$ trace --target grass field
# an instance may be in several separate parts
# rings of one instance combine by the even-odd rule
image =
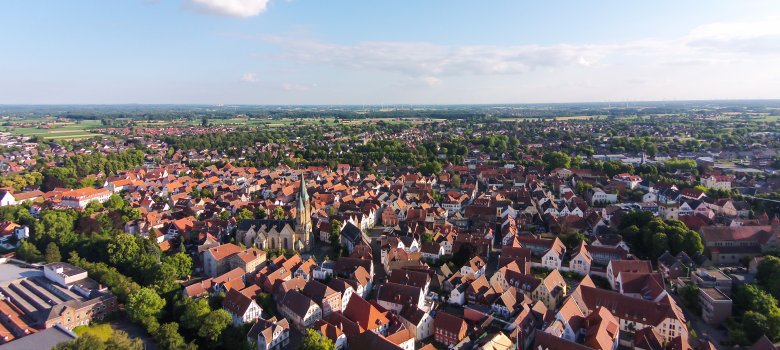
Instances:
[[[101,126],[100,121],[94,120],[86,120],[79,123],[71,122],[51,122],[46,124],[50,128],[26,127],[22,127],[8,126],[2,127],[2,131],[7,131],[17,135],[32,136],[40,137],[45,139],[60,140],[74,140],[94,137],[95,136],[101,136],[101,134],[94,133],[89,131],[90,129]]]
[[[108,339],[114,333],[110,325],[106,323],[101,324],[96,324],[89,326],[79,326],[74,328],[73,330],[76,335],[80,336],[86,333],[89,333],[99,338],[104,341]]]

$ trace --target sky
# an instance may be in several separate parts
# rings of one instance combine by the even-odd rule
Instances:
[[[780,0],[732,1],[708,0],[672,1],[587,1],[335,0],[89,0],[48,1],[8,0],[0,3],[0,104],[114,104],[118,103],[191,104],[467,104],[726,99],[780,99]]]

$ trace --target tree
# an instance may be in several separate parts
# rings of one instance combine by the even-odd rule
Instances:
[[[161,325],[155,335],[155,339],[160,350],[181,350],[190,348],[190,346],[185,341],[185,340],[178,331],[179,326],[175,323],[166,323]]]
[[[110,209],[117,210],[125,207],[126,204],[124,200],[118,195],[115,194],[110,196],[108,200],[103,204],[104,207]]]
[[[566,168],[570,167],[570,163],[571,159],[567,154],[560,152],[548,152],[543,155],[542,160],[545,164],[547,169],[550,170],[557,168]]]
[[[243,208],[237,213],[236,218],[237,221],[246,220],[251,220],[254,218],[254,214],[249,210],[245,208]]]
[[[47,246],[46,248],[45,257],[45,261],[48,263],[58,262],[61,261],[61,256],[59,248],[54,242],[50,242]]]
[[[427,176],[433,175],[441,173],[442,169],[442,164],[437,161],[433,161],[431,162],[427,162],[422,164],[419,168],[420,172]]]
[[[118,272],[115,268],[99,262],[97,263],[90,262],[82,258],[74,251],[70,253],[70,257],[68,262],[87,271],[90,276],[96,280],[110,288],[112,292],[116,294],[119,301],[124,302],[128,300],[130,295],[141,289],[139,285],[129,278]]]
[[[574,249],[580,246],[580,245],[583,241],[587,241],[587,237],[583,234],[578,232],[574,233],[570,233],[563,237],[563,243],[570,249]]]
[[[271,315],[274,315],[275,304],[270,294],[262,292],[256,296],[256,301],[261,307],[263,311]]]
[[[140,252],[140,247],[135,235],[122,233],[115,236],[107,245],[107,250],[110,262],[115,265],[122,267],[126,267],[136,260]]]
[[[222,309],[221,309],[210,312],[203,322],[197,334],[202,338],[208,339],[215,343],[218,340],[220,335],[232,322],[232,317],[228,312]]]
[[[126,307],[127,313],[131,320],[137,322],[141,322],[149,317],[158,318],[162,310],[166,303],[165,299],[161,298],[153,289],[145,287],[129,295]]]
[[[54,347],[53,350],[106,350],[107,348],[106,344],[99,338],[97,336],[90,333],[85,333],[77,338],[66,343],[60,344]]]
[[[143,350],[144,348],[143,343],[138,339],[130,338],[126,332],[119,330],[113,330],[112,335],[107,339],[105,343],[107,349],[114,350]]]
[[[756,276],[760,285],[777,299],[780,298],[780,258],[770,255],[765,257],[759,264]]]
[[[195,300],[185,298],[184,310],[180,318],[180,323],[183,328],[190,330],[197,329],[202,323],[204,318],[208,315],[211,310],[207,299],[203,298]]]
[[[698,233],[692,230],[688,229],[685,232],[682,246],[682,250],[686,252],[690,256],[696,256],[702,253],[704,249],[704,246],[702,242],[701,237]]]
[[[691,309],[696,313],[700,313],[701,309],[699,302],[699,290],[698,286],[692,284],[688,284],[678,289],[678,293],[684,302],[687,307]]]
[[[16,255],[19,259],[30,262],[39,262],[44,259],[41,253],[34,244],[26,240],[23,240],[18,248],[17,247]]]
[[[777,300],[773,296],[761,289],[758,285],[752,284],[746,284],[737,288],[734,294],[733,299],[736,313],[739,314],[748,311],[753,311],[765,314],[769,314],[778,311]]]
[[[777,317],[771,315],[767,315],[753,311],[748,311],[743,315],[742,322],[742,328],[750,343],[754,342],[763,335],[765,335],[771,340],[776,339],[779,333],[777,320],[772,319]]]
[[[661,232],[657,232],[659,233],[654,234],[652,240],[652,256],[656,257],[661,255],[669,249],[668,238],[667,234]]]
[[[170,263],[163,263],[158,265],[153,274],[154,278],[153,284],[155,288],[159,293],[164,295],[179,288],[180,286],[177,282],[177,280],[179,273],[176,266]]]
[[[454,174],[453,176],[452,174],[451,180],[450,182],[452,187],[458,189],[461,187],[461,182],[462,180],[459,174]]]
[[[163,258],[163,264],[167,264],[173,267],[176,272],[176,278],[185,278],[191,275],[193,263],[191,258],[186,252],[181,251],[171,256],[167,256]]]
[[[334,249],[338,249],[340,246],[340,230],[342,226],[342,222],[336,219],[333,219],[330,224],[330,233],[328,237],[329,241],[331,245]]]
[[[285,218],[285,214],[284,209],[280,206],[276,206],[273,211],[273,216],[272,214],[273,219],[278,220],[282,220]]]
[[[299,348],[301,350],[335,350],[335,345],[332,340],[322,335],[318,332],[312,329],[307,329],[301,345]]]
[[[113,330],[109,338],[104,341],[97,336],[88,332],[69,342],[63,343],[56,346],[52,349],[59,350],[104,350],[143,350],[143,345],[141,341],[137,339],[133,339],[129,338],[126,332],[119,330]]]

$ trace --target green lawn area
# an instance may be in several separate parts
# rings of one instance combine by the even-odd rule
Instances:
[[[113,333],[113,331],[109,324],[105,323],[95,324],[88,326],[79,326],[74,328],[73,330],[76,335],[80,336],[86,333],[89,333],[99,338],[104,341],[108,339]]]
[[[101,126],[101,122],[96,120],[86,120],[79,123],[71,122],[52,122],[47,124],[51,128],[25,127],[3,127],[2,130],[11,132],[18,135],[31,136],[37,136],[46,139],[81,139],[101,135],[87,130]]]

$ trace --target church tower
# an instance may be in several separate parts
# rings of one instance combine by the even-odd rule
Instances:
[[[310,201],[308,195],[303,171],[301,171],[300,184],[300,189],[297,198],[297,215],[295,232],[296,230],[295,248],[300,251],[305,251],[309,249],[310,245],[310,238],[312,230]]]

